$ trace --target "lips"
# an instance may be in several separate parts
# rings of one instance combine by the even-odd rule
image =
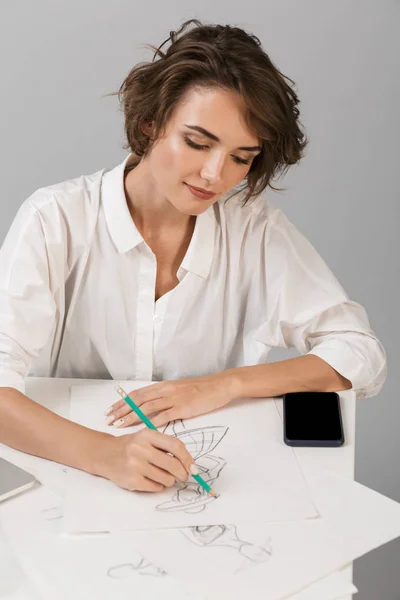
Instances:
[[[188,184],[186,184],[189,189],[193,195],[199,198],[204,199],[210,199],[216,195],[216,193],[212,192],[207,192],[201,189],[191,186]]]

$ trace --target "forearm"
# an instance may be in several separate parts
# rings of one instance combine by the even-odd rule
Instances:
[[[0,387],[0,442],[26,453],[48,459],[92,473],[98,474],[98,466],[100,459],[101,449],[109,435],[89,429],[63,418],[30,399],[26,396],[13,388]]]
[[[248,397],[276,397],[286,393],[304,391],[341,391],[352,387],[351,382],[345,378],[318,356],[311,354],[276,362],[259,365],[229,369],[223,372],[227,376],[233,381],[233,393],[235,398]]]

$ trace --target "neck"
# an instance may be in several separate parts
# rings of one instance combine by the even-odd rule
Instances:
[[[151,175],[143,159],[136,167],[125,173],[124,180],[124,186],[127,203],[131,216],[142,235],[150,238],[158,236],[163,233],[174,231],[185,231],[192,226],[195,220],[194,216],[182,214],[163,196],[158,193]]]

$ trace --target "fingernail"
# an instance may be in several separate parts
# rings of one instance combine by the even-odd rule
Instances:
[[[112,411],[113,410],[113,406],[110,406],[104,413],[105,416],[109,415]]]
[[[120,427],[124,422],[124,418],[123,420],[122,418],[114,422],[114,426],[116,427]]]
[[[106,419],[106,424],[109,425],[114,421],[114,416],[112,416]]]
[[[194,464],[190,465],[190,471],[192,475],[198,475],[199,473],[197,466],[193,463]]]

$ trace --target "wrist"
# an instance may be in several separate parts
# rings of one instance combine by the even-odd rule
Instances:
[[[231,368],[221,372],[217,374],[220,378],[231,400],[234,400],[242,397],[242,392],[243,384],[242,379],[240,375],[240,368]]]
[[[103,432],[95,431],[95,435],[92,441],[89,453],[88,454],[87,468],[84,469],[90,473],[99,476],[109,479],[107,466],[113,454],[114,443],[115,441],[115,436]]]

